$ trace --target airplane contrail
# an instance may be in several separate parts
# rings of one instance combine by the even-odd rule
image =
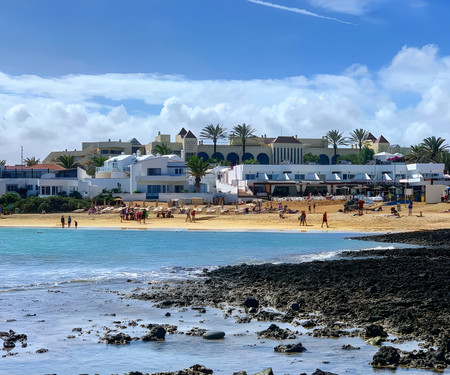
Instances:
[[[341,20],[336,18],[324,16],[319,14],[315,13],[302,9],[290,7],[288,7],[276,4],[269,2],[258,0],[246,0],[249,2],[254,3],[260,5],[266,6],[279,9],[288,11],[301,14],[315,17],[323,19],[330,20],[338,22],[345,24],[354,25],[353,23]]]

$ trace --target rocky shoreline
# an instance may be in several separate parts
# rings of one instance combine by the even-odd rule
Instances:
[[[424,342],[422,351],[405,353],[393,348],[380,350],[372,361],[373,367],[392,367],[401,366],[430,369],[441,371],[450,365],[450,290],[450,229],[443,230],[387,234],[378,236],[369,236],[356,239],[385,242],[401,242],[427,247],[393,250],[374,250],[344,253],[342,259],[298,264],[275,264],[226,266],[210,272],[205,271],[200,280],[152,284],[146,291],[133,294],[129,297],[155,302],[160,307],[209,306],[226,309],[226,314],[232,316],[235,310],[226,306],[245,307],[246,316],[235,317],[237,321],[251,319],[299,324],[311,329],[309,334],[320,337],[338,337],[347,335],[360,335],[374,345],[387,340],[387,332],[398,336],[392,344],[405,340],[419,340]],[[367,335],[368,329],[379,333]],[[347,328],[360,328],[351,332]]]

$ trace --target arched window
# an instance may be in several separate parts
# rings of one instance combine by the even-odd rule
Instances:
[[[218,161],[224,160],[224,155],[222,153],[218,152],[214,153],[214,155],[213,153],[212,158]]]
[[[203,161],[205,161],[209,160],[209,157],[207,153],[203,152],[200,152],[197,154],[198,158],[203,158]]]
[[[260,165],[261,164],[269,164],[269,159],[268,155],[264,153],[260,153],[259,155],[258,153],[257,159]]]
[[[253,154],[247,152],[243,155],[242,159],[243,161],[251,159],[255,159],[254,158]]]
[[[328,156],[324,154],[320,154],[318,164],[323,165],[327,165],[331,164],[329,162],[329,158]]]
[[[227,160],[231,162],[232,165],[238,164],[236,163],[239,161],[239,157],[236,153],[232,152],[227,155]]]

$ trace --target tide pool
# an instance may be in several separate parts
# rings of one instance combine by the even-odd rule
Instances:
[[[377,349],[366,345],[358,338],[334,340],[311,338],[302,327],[282,326],[301,331],[297,339],[308,349],[304,353],[292,356],[276,354],[272,348],[281,342],[272,340],[258,340],[255,332],[267,328],[270,322],[252,322],[248,324],[236,324],[231,317],[225,319],[221,311],[208,308],[205,315],[190,309],[156,309],[148,302],[123,298],[127,293],[148,288],[148,282],[195,277],[206,268],[243,263],[284,262],[299,262],[337,258],[341,251],[404,246],[347,240],[348,233],[167,231],[139,230],[0,228],[0,331],[12,330],[29,335],[27,348],[16,347],[0,359],[0,373],[18,374],[121,374],[131,371],[151,372],[179,370],[200,362],[213,370],[215,374],[229,374],[241,370],[253,373],[271,366],[276,374],[313,373],[316,368],[341,374],[359,374],[376,373],[368,364]],[[131,336],[141,336],[144,331],[139,324],[176,324],[179,330],[185,332],[194,327],[225,330],[225,340],[210,342],[198,337],[182,335],[167,335],[165,342],[152,342],[132,341],[129,345],[113,346],[97,342],[105,334],[105,327],[115,329],[117,325],[125,325]],[[397,369],[397,374],[422,375],[425,371]],[[357,351],[344,351],[339,348],[344,344],[362,347]],[[377,370],[376,374],[391,374],[389,370]],[[48,349],[47,353],[35,353],[40,348]],[[133,321],[140,323],[136,326],[127,324]],[[244,313],[235,309],[237,315]]]

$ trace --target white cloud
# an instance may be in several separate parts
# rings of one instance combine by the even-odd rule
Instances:
[[[356,63],[338,75],[298,76],[275,80],[190,80],[184,77],[143,74],[74,75],[49,78],[34,76],[11,76],[0,73],[0,159],[6,159],[10,164],[20,161],[20,146],[24,146],[25,157],[35,156],[42,159],[51,151],[81,148],[81,142],[115,139],[128,140],[135,137],[142,143],[152,142],[158,131],[174,136],[183,127],[191,130],[198,136],[204,125],[221,123],[229,129],[244,122],[253,126],[259,135],[276,136],[280,134],[319,138],[334,128],[347,133],[356,128],[365,128],[377,136],[383,134],[390,142],[408,146],[432,135],[450,139],[450,57],[440,55],[436,46],[425,46],[421,48],[403,47],[393,59],[390,64],[379,71],[373,71]],[[160,112],[143,115],[147,104],[162,106]],[[142,108],[131,108],[126,105],[130,100],[134,103],[142,103]],[[403,103],[411,92],[413,99],[408,103]]]

